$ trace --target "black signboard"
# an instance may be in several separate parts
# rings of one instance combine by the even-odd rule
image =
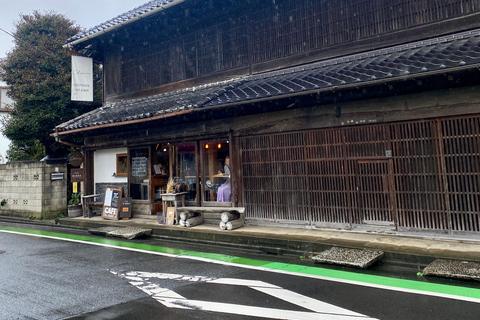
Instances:
[[[122,208],[120,214],[120,218],[131,218],[131,199],[127,198],[122,198],[121,201],[121,206]]]
[[[110,206],[114,208],[118,208],[119,206],[119,202],[120,192],[117,190],[113,190],[112,193],[111,205]]]
[[[148,158],[144,157],[136,157],[132,158],[132,176],[135,177],[144,177],[148,175]]]

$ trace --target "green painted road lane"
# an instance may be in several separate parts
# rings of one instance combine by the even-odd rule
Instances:
[[[222,254],[199,252],[118,240],[79,235],[20,228],[0,227],[0,232],[11,233],[54,239],[115,248],[146,253],[205,261],[220,264],[226,264],[234,266],[293,275],[346,283],[383,289],[407,292],[418,294],[430,295],[480,303],[480,289],[474,288],[402,279],[358,273],[312,266],[308,266],[251,259]]]

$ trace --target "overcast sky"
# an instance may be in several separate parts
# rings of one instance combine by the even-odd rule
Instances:
[[[148,2],[150,0],[49,0],[15,0],[11,1],[1,1],[0,10],[0,28],[10,32],[14,30],[15,22],[19,20],[19,13],[30,14],[35,10],[42,12],[51,10],[64,15],[69,19],[75,22],[81,27],[88,29],[141,5]],[[11,50],[13,46],[13,38],[0,30],[0,58],[5,57],[7,51]]]

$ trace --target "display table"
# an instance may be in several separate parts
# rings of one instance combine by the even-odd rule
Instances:
[[[175,211],[175,221],[178,223],[179,220],[178,217],[179,214],[177,208],[177,204],[180,200],[181,202],[181,206],[184,207],[185,205],[185,196],[188,192],[182,192],[178,193],[165,193],[161,194],[161,198],[163,203],[163,213],[165,221],[167,220],[167,215],[166,217],[167,211],[167,202],[170,201],[174,203]]]

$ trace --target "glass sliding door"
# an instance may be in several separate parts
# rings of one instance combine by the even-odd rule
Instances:
[[[185,199],[187,201],[197,201],[197,177],[196,148],[196,144],[191,143],[189,144],[176,144],[174,147],[175,158],[174,179],[176,183],[185,184],[188,192]]]
[[[149,193],[150,189],[149,178],[150,174],[149,169],[149,148],[140,148],[136,149],[130,149],[130,158],[129,190],[129,194],[132,199],[137,200],[149,200]]]
[[[203,195],[202,200],[207,205],[231,205],[231,199],[232,189],[230,175],[230,166],[229,147],[230,145],[228,140],[216,140],[202,143],[203,165],[203,177],[204,182],[202,185],[203,190],[202,195]]]

